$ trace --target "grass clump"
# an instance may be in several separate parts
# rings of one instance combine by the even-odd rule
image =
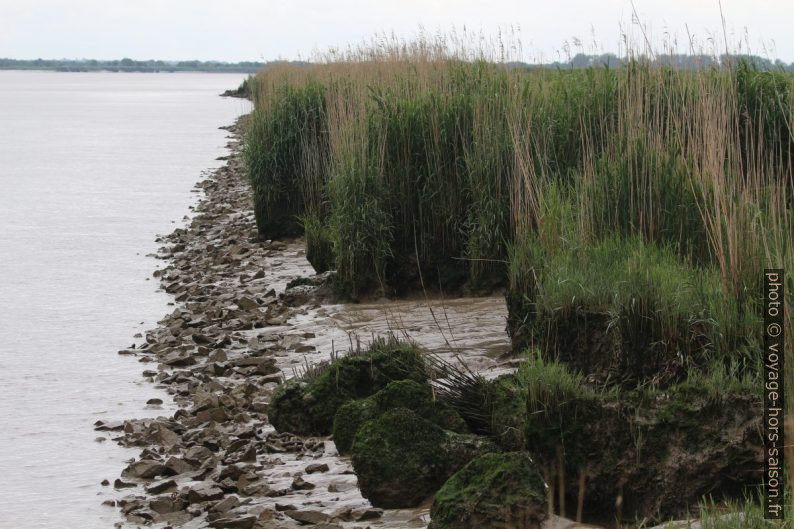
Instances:
[[[596,375],[601,379],[630,385],[640,381],[668,384],[684,377],[690,369],[702,367],[712,360],[741,361],[753,367],[752,359],[759,344],[758,317],[738,311],[736,300],[726,295],[721,286],[719,274],[714,269],[689,267],[678,260],[673,252],[634,238],[611,237],[594,243],[568,241],[552,253],[546,251],[536,239],[526,242],[524,248],[513,252],[524,261],[532,260],[531,280],[516,279],[511,297],[515,312],[523,311],[523,319],[513,319],[513,338],[517,345],[535,342],[550,356],[569,362],[576,368]]]

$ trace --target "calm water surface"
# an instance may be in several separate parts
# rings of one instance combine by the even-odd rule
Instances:
[[[120,519],[115,509],[101,506],[103,500],[116,497],[111,487],[101,487],[100,481],[116,479],[126,459],[137,456],[137,451],[120,448],[114,442],[95,443],[94,421],[163,415],[168,409],[145,409],[147,399],[166,396],[140,378],[147,365],[116,353],[168,312],[170,296],[158,291],[151,273],[160,263],[147,255],[156,250],[155,235],[168,232],[181,223],[196,195],[190,191],[205,169],[219,165],[215,158],[224,153],[226,132],[217,129],[248,109],[247,101],[217,97],[218,92],[239,85],[243,75],[211,74],[161,74],[0,72],[0,529],[35,528],[109,528]]]

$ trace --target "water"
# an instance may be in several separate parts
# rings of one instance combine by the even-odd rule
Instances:
[[[146,255],[156,250],[155,235],[173,230],[196,197],[190,191],[204,169],[221,164],[214,159],[224,153],[226,132],[217,129],[248,109],[247,101],[217,97],[223,90],[237,86],[244,76],[223,74],[161,74],[0,72],[0,371],[0,529],[41,528],[109,528],[120,519],[116,509],[100,505],[103,500],[116,497],[112,488],[99,485],[104,478],[114,482],[126,460],[138,454],[111,442],[96,442],[93,421],[164,415],[170,410],[145,408],[147,399],[166,396],[141,379],[141,370],[152,367],[116,353],[169,311],[170,296],[157,291],[158,283],[150,275],[159,263]]]

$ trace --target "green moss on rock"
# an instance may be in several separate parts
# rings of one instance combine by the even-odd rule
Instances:
[[[428,379],[427,370],[421,351],[414,345],[394,340],[378,340],[366,352],[353,354],[330,363],[311,376],[302,380],[289,382],[279,387],[274,393],[269,409],[269,420],[279,432],[289,432],[301,435],[326,435],[331,434],[335,413],[345,403],[372,395],[392,381],[406,379],[422,382]]]
[[[353,448],[352,461],[362,493],[374,506],[388,508],[400,508],[416,506],[436,491],[449,475],[445,443],[448,436],[443,429],[406,408],[398,408],[386,412],[377,418],[366,422],[358,431]]]
[[[333,427],[333,439],[337,449],[340,454],[349,454],[352,448],[355,437],[359,427],[367,421],[376,417],[379,413],[373,396],[368,398],[351,401],[341,406],[335,415]]]
[[[525,439],[525,433],[527,417],[526,392],[520,381],[516,375],[510,374],[489,381],[487,389],[487,403],[490,420],[490,433],[496,442],[505,449],[511,451],[517,451],[524,450],[526,446]]]
[[[336,446],[340,454],[350,453],[357,429],[365,422],[387,411],[398,408],[409,409],[446,430],[462,433],[466,432],[466,424],[457,412],[445,403],[433,399],[432,391],[428,382],[420,383],[413,380],[407,379],[392,382],[372,396],[361,400],[347,403],[339,408],[334,419],[333,435]]]
[[[404,508],[416,506],[436,491],[450,475],[477,456],[497,450],[496,445],[488,438],[470,434],[463,434],[447,431],[410,409],[400,407],[384,412],[376,418],[365,422],[359,429],[352,447],[352,460],[362,494],[375,506],[387,508]]]
[[[499,448],[490,438],[473,434],[463,434],[452,432],[447,432],[447,438],[445,444],[445,448],[450,474],[456,471],[473,459],[484,454],[499,451]]]
[[[428,383],[419,383],[413,380],[406,379],[391,383],[374,395],[378,410],[382,413],[391,409],[401,407],[413,410],[422,417],[433,422],[446,430],[462,433],[466,432],[466,424],[458,413],[446,403],[434,399],[431,387]]]
[[[519,529],[530,529],[539,528],[546,517],[546,486],[538,470],[528,454],[522,452],[485,454],[471,461],[449,478],[436,495],[431,511],[431,523],[429,529],[479,529],[485,527],[509,527]]]

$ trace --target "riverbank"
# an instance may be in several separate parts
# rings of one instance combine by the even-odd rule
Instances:
[[[158,256],[168,264],[155,273],[166,291],[174,295],[175,307],[139,345],[119,353],[136,356],[145,367],[144,376],[170,393],[180,408],[172,417],[97,424],[97,429],[125,446],[141,448],[141,455],[108,485],[128,492],[120,500],[110,500],[131,524],[164,524],[191,527],[297,527],[309,521],[323,527],[360,527],[368,525],[386,528],[426,527],[429,505],[407,510],[376,510],[360,495],[349,459],[340,457],[328,438],[301,438],[276,432],[267,420],[267,405],[277,385],[310,365],[329,359],[329,354],[397,329],[452,361],[465,349],[467,364],[491,377],[513,369],[508,338],[504,330],[506,310],[503,296],[465,300],[405,300],[348,306],[335,302],[326,290],[304,286],[287,287],[293,279],[315,277],[301,241],[271,242],[258,239],[249,188],[240,156],[240,136],[246,117],[229,127],[230,141],[226,164],[196,186],[204,193],[189,224],[160,240],[164,245]]]

